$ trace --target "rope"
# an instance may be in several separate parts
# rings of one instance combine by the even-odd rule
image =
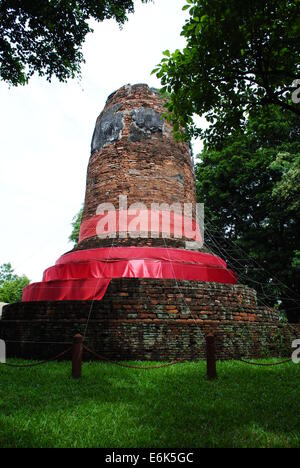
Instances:
[[[83,337],[83,341],[85,341],[88,327],[91,315],[95,300],[95,296],[98,285],[101,278],[99,276],[99,278],[95,287],[94,296],[92,303],[90,307],[89,313],[88,315],[86,324]],[[114,240],[112,237],[112,244],[109,251],[108,256],[108,261],[110,257],[110,254],[114,245]],[[107,262],[104,267],[102,275],[103,275],[104,278],[104,275],[108,262]]]
[[[143,366],[139,366],[123,364],[119,362],[113,361],[108,358],[104,356],[100,355],[85,345],[83,345],[83,349],[84,349],[88,352],[94,356],[99,360],[103,360],[111,363],[120,367],[135,369],[147,370],[163,368],[169,367],[177,364],[181,364],[187,362],[187,361],[183,359],[160,365],[148,366],[147,367]]]
[[[185,305],[191,316],[202,337],[205,337],[204,334],[196,320],[194,315],[192,311],[187,303],[183,292],[179,285],[178,280],[177,280],[173,264],[171,260],[170,254],[166,242],[165,238],[163,236],[164,243],[169,259],[173,272],[173,276],[180,295],[182,298],[185,304]]]
[[[43,361],[33,363],[24,365],[13,364],[7,363],[0,363],[8,367],[19,368],[24,368],[33,367],[45,364],[52,361],[56,360],[68,353],[72,348],[73,347],[69,347],[69,348],[55,356]]]
[[[246,364],[257,366],[262,366],[267,367],[281,365],[291,362],[291,358],[275,363],[263,363],[253,362],[243,358],[240,358],[236,357],[232,352],[230,358],[237,361],[242,362]],[[233,349],[235,347],[234,343],[232,339],[229,339],[231,345]],[[243,330],[242,339],[245,339],[245,332],[247,332],[247,330],[245,329]]]
[[[112,364],[116,365],[120,367],[135,369],[146,370],[150,370],[154,369],[165,368],[178,364],[182,364],[188,362],[183,359],[160,365],[150,366],[144,367],[146,366],[138,366],[123,364],[119,362],[113,361],[108,358],[97,353],[89,348],[85,345],[83,345],[83,349],[84,349],[98,359],[103,360]],[[251,365],[258,366],[268,366],[266,367],[281,365],[292,362],[290,359],[276,363],[257,363],[253,362],[240,358],[235,358],[235,360]]]
[[[229,259],[233,266],[234,271],[238,272],[239,276],[239,280],[243,280],[241,279],[245,276],[246,282],[253,282],[257,284],[263,289],[262,284],[256,281],[249,277],[248,276],[245,272],[245,265],[242,264],[238,259],[234,257],[229,255]],[[228,249],[224,250],[210,231],[206,223],[206,232],[208,232],[209,240],[213,243],[216,250],[216,254],[222,256],[220,257],[227,258],[228,256]],[[260,300],[263,306],[267,308],[269,307],[262,299],[260,294]],[[271,299],[269,297],[268,298],[264,292],[264,298],[265,296],[267,300]],[[211,225],[212,224],[208,221],[209,225]],[[211,248],[212,251],[214,251],[214,248]],[[247,266],[247,269],[249,269],[249,266]],[[226,240],[225,238],[222,240]]]
[[[254,258],[250,257],[247,253],[242,247],[235,244],[229,237],[219,236],[220,239],[228,244],[232,245],[235,249],[231,251],[236,253],[238,249],[252,264],[256,264],[258,268],[255,269],[263,271],[271,277],[273,282],[273,285],[278,286],[278,283],[282,285],[281,288],[288,289],[292,293],[294,297],[300,298],[300,295],[284,283],[277,277],[272,273],[271,273],[261,264]],[[215,228],[214,222],[210,218],[208,222],[211,227],[210,229],[218,232]],[[299,299],[295,299],[290,296],[289,299],[297,304],[299,301]],[[234,261],[236,261],[240,264],[243,269],[246,266],[241,265],[239,261],[232,257]],[[247,269],[254,269],[254,268],[248,265]],[[242,221],[242,217],[236,213],[236,214]],[[217,237],[210,233],[210,236],[215,238]],[[206,213],[206,222],[208,217]],[[277,284],[273,281],[276,280]],[[229,249],[226,250],[229,252]],[[207,224],[206,229],[207,231]]]
[[[286,364],[291,362],[291,360],[290,358],[287,360],[276,363],[256,363],[249,361],[246,360],[241,358],[236,358],[236,360],[237,360],[244,363],[256,366],[274,366]]]

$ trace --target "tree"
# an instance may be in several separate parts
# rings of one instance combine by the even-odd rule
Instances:
[[[16,279],[17,277],[17,275],[15,275],[11,263],[5,263],[1,265],[0,266],[0,288],[4,282],[7,281],[12,281]]]
[[[272,306],[279,302],[281,309],[285,310],[291,322],[300,321],[300,309],[299,305],[300,291],[299,253],[300,249],[300,215],[299,206],[300,200],[299,179],[290,182],[299,188],[291,187],[291,197],[286,191],[287,176],[300,156],[300,123],[298,117],[287,111],[281,111],[277,106],[260,110],[248,120],[244,131],[238,130],[227,138],[222,147],[217,150],[205,148],[200,155],[196,171],[198,201],[205,203],[205,236],[207,245],[216,253],[225,258],[233,269],[238,273],[240,282],[245,283],[257,290],[261,303]]]
[[[72,232],[70,236],[69,237],[69,241],[74,242],[74,245],[77,245],[79,241],[79,235],[80,227],[82,219],[83,211],[83,206],[73,218],[72,223]]]
[[[300,212],[300,153],[295,155],[288,152],[278,153],[276,160],[272,163],[271,168],[280,170],[282,174],[281,180],[276,183],[273,190],[273,195],[276,200],[284,200],[287,206],[287,210],[291,212]],[[292,267],[295,272],[299,272],[300,268],[300,251],[295,250],[292,262]]]
[[[15,302],[21,301],[22,297],[23,290],[31,281],[25,276],[19,276],[15,274],[10,263],[0,265],[0,302],[10,303]]]
[[[280,181],[276,184],[274,188],[273,193],[276,198],[285,200],[290,210],[300,210],[300,154],[295,155],[288,152],[284,152],[282,153],[278,153],[277,157],[272,166],[274,169],[278,169],[282,173],[282,177]]]
[[[169,117],[174,123],[178,134],[181,127],[185,128],[188,137],[201,136],[211,145],[215,147],[223,141],[226,136],[236,129],[243,128],[248,114],[258,108],[275,105],[284,110],[300,115],[299,98],[300,90],[296,93],[295,86],[299,85],[300,60],[299,38],[300,40],[299,0],[188,0],[183,9],[189,9],[190,17],[185,23],[181,35],[185,37],[187,44],[182,52],[178,50],[171,54],[168,50],[164,52],[164,58],[153,72],[160,78],[164,89],[171,93],[168,105]],[[194,114],[206,117],[210,125],[205,132],[197,127],[193,121]]]
[[[134,11],[134,0],[93,0],[88,2],[80,0],[0,0],[0,78],[12,85],[25,84],[36,71],[40,76],[46,76],[49,81],[55,75],[61,82],[73,77],[80,72],[80,64],[84,61],[81,49],[87,33],[94,31],[88,22],[91,18],[97,21],[113,18],[121,25],[127,20],[127,14]],[[145,3],[152,0],[141,0]]]

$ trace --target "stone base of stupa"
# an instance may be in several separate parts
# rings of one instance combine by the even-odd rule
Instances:
[[[67,348],[73,337],[78,332],[85,336],[85,343],[99,354],[114,360],[165,360],[182,359],[195,360],[205,357],[205,334],[213,330],[216,337],[217,355],[218,359],[291,355],[291,342],[300,336],[300,325],[281,325],[276,314],[272,309],[258,307],[254,290],[242,285],[211,283],[196,281],[184,281],[153,279],[122,279],[112,279],[105,295],[101,301],[24,302],[5,306],[0,324],[0,338],[6,341],[7,356],[38,359],[51,357]],[[85,359],[91,359],[91,355],[86,355]]]

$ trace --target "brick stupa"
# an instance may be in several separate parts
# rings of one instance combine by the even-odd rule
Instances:
[[[155,90],[141,84],[124,86],[110,96],[103,111],[98,117],[92,141],[87,177],[85,201],[79,243],[72,251],[65,254],[51,267],[45,271],[42,282],[32,284],[23,291],[23,302],[6,306],[0,324],[0,338],[7,340],[8,355],[39,358],[50,356],[65,348],[75,333],[80,332],[85,336],[85,342],[99,353],[113,359],[167,359],[182,358],[191,359],[203,357],[205,350],[205,334],[212,330],[217,336],[218,357],[223,358],[244,354],[257,356],[278,328],[278,318],[272,309],[258,307],[254,290],[239,284],[234,273],[228,270],[223,260],[203,249],[199,240],[200,229],[197,223],[195,183],[191,152],[188,143],[179,143],[174,140],[171,124],[163,119],[164,102]],[[174,207],[168,233],[163,222],[164,210],[162,203]],[[132,204],[142,203],[149,211],[138,208],[132,210]],[[189,203],[190,211],[182,213],[181,207]],[[149,231],[155,226],[156,235]],[[181,237],[177,232],[184,226]],[[160,207],[153,210],[153,204]]]

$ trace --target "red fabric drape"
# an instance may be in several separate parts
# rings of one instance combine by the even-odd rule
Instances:
[[[158,260],[150,260],[144,259],[142,260],[123,260],[103,262],[92,261],[58,265],[50,268],[45,271],[43,281],[50,281],[68,279],[101,278],[150,278],[165,279],[192,280],[196,280],[227,283],[235,281],[235,277],[231,271],[223,268],[198,264],[191,264],[177,263]]]
[[[83,301],[88,300],[101,300],[105,294],[105,293],[110,282],[110,280],[101,278],[102,279],[67,280],[51,281],[31,284],[24,289],[22,298],[23,302],[36,301],[50,301],[79,300]]]
[[[226,262],[218,256],[208,253],[201,252],[182,249],[170,248],[138,247],[108,247],[94,249],[73,251],[63,255],[57,260],[56,265],[76,262],[80,262],[94,260],[104,260],[115,261],[123,259],[127,260],[140,259],[152,259],[185,263],[191,263],[218,266],[226,268]]]
[[[211,254],[180,249],[125,247],[115,247],[75,251],[64,255],[58,259],[55,266],[49,268],[44,272],[43,283],[34,283],[25,288],[23,294],[23,301],[48,301],[71,300],[102,300],[111,278],[142,278],[171,279],[235,284],[237,280],[235,274],[226,268],[226,263],[220,258]]]
[[[119,210],[107,211],[84,220],[81,224],[79,238],[80,243],[85,239],[98,236],[109,237],[110,234],[123,232],[139,234],[144,233],[156,233],[160,234],[164,233],[171,237],[186,238],[198,242],[202,242],[200,227],[194,219],[172,211],[142,209],[132,210]]]

